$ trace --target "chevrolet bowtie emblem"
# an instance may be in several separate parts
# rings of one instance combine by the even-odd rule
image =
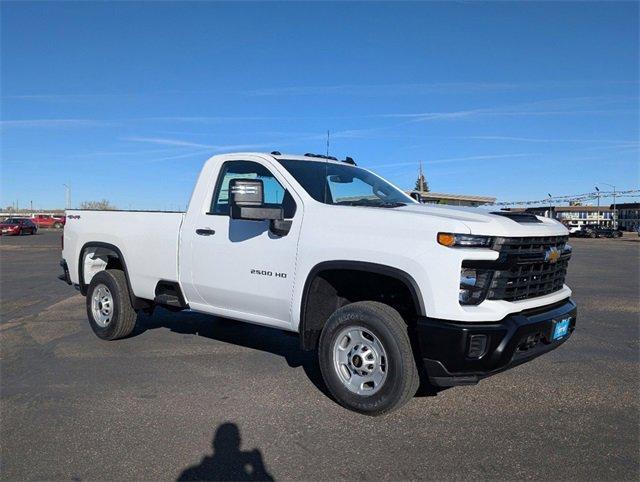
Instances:
[[[551,247],[545,251],[545,256],[544,261],[552,264],[557,262],[560,258],[561,254],[559,250],[555,247]]]

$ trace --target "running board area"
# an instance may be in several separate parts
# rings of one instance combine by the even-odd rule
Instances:
[[[154,297],[154,302],[157,304],[172,306],[177,307],[183,307],[178,297],[173,295],[167,294],[161,294]]]
[[[179,285],[177,282],[167,281],[159,281],[156,287],[154,302],[157,304],[182,309],[189,308],[184,298]]]

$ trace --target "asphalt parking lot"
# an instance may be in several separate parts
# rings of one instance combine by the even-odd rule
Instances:
[[[574,254],[568,279],[579,307],[577,331],[561,348],[529,363],[469,387],[459,387],[414,398],[407,406],[385,417],[372,418],[348,412],[326,397],[312,356],[299,351],[297,338],[283,332],[190,313],[171,313],[158,309],[153,317],[140,318],[138,334],[122,341],[104,342],[94,336],[86,320],[84,298],[59,280],[59,233],[45,232],[36,236],[0,238],[0,319],[1,479],[31,479],[269,479],[540,479],[637,480],[640,474],[639,447],[639,238],[573,240]]]

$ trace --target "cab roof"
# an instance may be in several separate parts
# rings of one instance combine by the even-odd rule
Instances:
[[[303,154],[305,155],[295,154],[283,154],[278,151],[273,151],[268,154],[278,160],[295,160],[304,161],[327,162],[339,164],[343,164],[356,165],[355,161],[350,157],[347,156],[344,160],[340,160],[335,157],[318,154],[308,153]]]

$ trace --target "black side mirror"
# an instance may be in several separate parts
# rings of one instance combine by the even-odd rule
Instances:
[[[232,179],[229,184],[229,194],[230,216],[233,219],[238,219],[259,221],[270,220],[270,230],[275,234],[279,236],[284,236],[289,232],[291,225],[291,221],[284,220],[284,212],[282,207],[268,207],[264,205],[263,184],[262,180],[244,179]]]

